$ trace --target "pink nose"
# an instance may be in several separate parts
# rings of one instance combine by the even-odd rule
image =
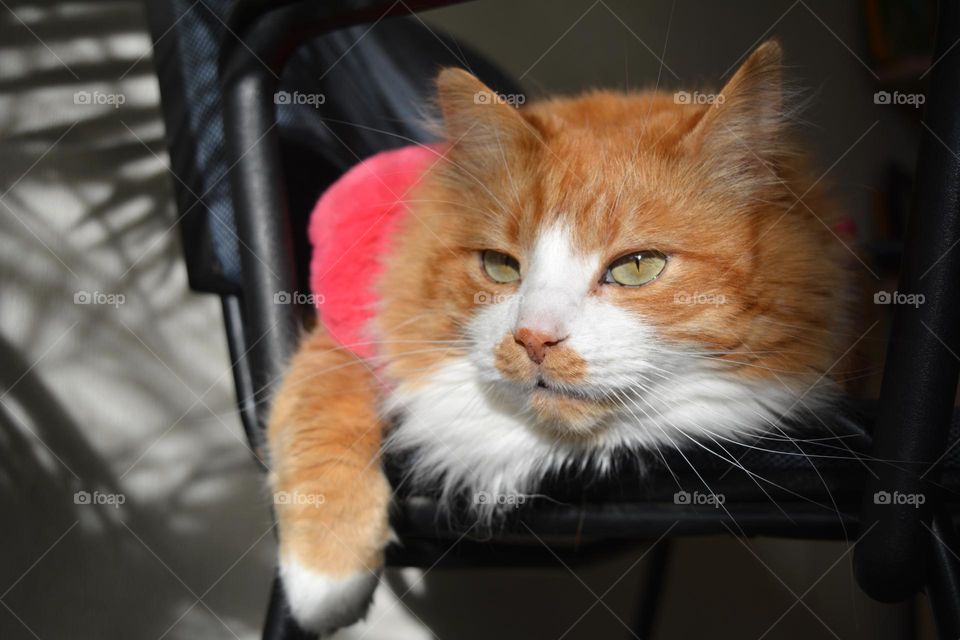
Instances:
[[[524,347],[530,359],[537,364],[541,364],[545,358],[547,349],[563,341],[566,337],[558,337],[550,333],[536,331],[526,328],[521,328],[514,332],[515,341],[519,344]]]

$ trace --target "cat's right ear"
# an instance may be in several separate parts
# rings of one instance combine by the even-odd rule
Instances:
[[[793,149],[784,135],[788,120],[784,115],[784,95],[781,48],[775,40],[770,40],[758,47],[740,67],[716,97],[717,101],[711,107],[703,109],[704,115],[686,138],[686,145],[698,158],[702,166],[711,173],[714,183],[729,192],[741,191],[746,194],[756,187],[768,184],[779,185],[782,179],[778,174],[781,163],[792,155]]]
[[[442,70],[437,79],[438,101],[443,120],[444,131],[453,155],[472,164],[502,163],[506,160],[504,154],[517,152],[520,146],[536,141],[537,133],[530,123],[525,120],[518,110],[473,75],[460,68],[447,68]]]

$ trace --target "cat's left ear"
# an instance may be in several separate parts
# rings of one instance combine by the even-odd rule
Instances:
[[[699,162],[725,185],[740,184],[744,181],[763,182],[769,179],[776,180],[779,161],[787,149],[784,132],[786,122],[784,116],[784,93],[782,73],[782,51],[777,41],[771,40],[764,43],[753,52],[719,93],[714,96],[713,104],[706,110],[702,118],[684,140],[690,152],[697,156]]]

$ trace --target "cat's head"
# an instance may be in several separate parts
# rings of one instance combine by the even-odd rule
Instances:
[[[579,97],[550,99],[517,109],[466,72],[450,68],[438,76],[439,99],[448,146],[410,202],[411,211],[385,278],[385,307],[380,319],[395,378],[412,384],[452,357],[468,361],[489,397],[505,411],[529,416],[532,423],[562,434],[591,434],[615,416],[709,421],[709,407],[734,407],[746,398],[800,408],[817,397],[840,353],[835,335],[844,275],[837,253],[844,250],[829,228],[834,211],[805,172],[787,132],[779,46],[771,41],[755,51],[718,94],[647,92],[637,93],[593,92]],[[736,422],[736,414],[714,418]]]

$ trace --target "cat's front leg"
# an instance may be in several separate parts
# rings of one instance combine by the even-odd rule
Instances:
[[[323,632],[351,624],[365,614],[376,586],[389,533],[388,514],[390,488],[380,467],[381,426],[377,413],[377,386],[370,371],[353,354],[339,346],[319,327],[301,346],[275,400],[268,431],[272,487],[279,527],[280,569],[291,611],[302,628]]]

